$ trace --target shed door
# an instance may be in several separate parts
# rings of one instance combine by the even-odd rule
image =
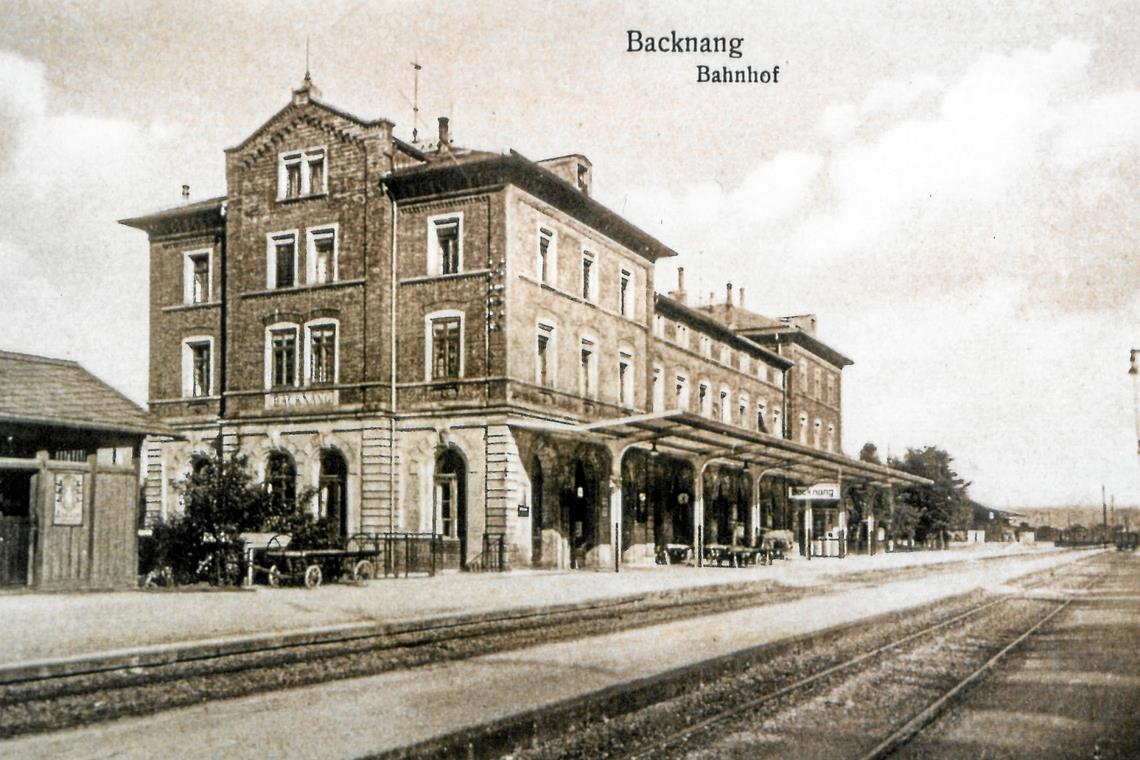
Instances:
[[[30,506],[32,498],[33,472],[3,471],[0,475],[0,586],[27,586],[31,533]]]

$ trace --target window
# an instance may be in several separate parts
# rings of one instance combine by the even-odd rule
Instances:
[[[593,300],[595,274],[594,269],[596,261],[593,253],[584,250],[582,257],[582,265],[581,272],[582,276],[581,291],[581,295],[583,299],[589,301]]]
[[[626,407],[633,406],[634,386],[633,358],[632,351],[623,350],[619,351],[618,374],[619,390],[618,388],[619,405]]]
[[[266,464],[266,470],[264,483],[266,490],[276,505],[292,505],[296,498],[296,468],[293,460],[287,453],[280,451],[274,451],[269,454]]]
[[[817,367],[816,366],[814,376],[814,397],[822,400],[823,396],[823,391],[822,372],[821,368]]]
[[[619,298],[619,311],[622,316],[632,317],[632,273],[628,270],[622,269],[620,273]]]
[[[712,417],[711,400],[711,395],[709,391],[708,383],[700,382],[698,392],[698,405],[699,413],[703,416],[708,417]]]
[[[814,422],[813,429],[813,445],[816,449],[820,449],[821,441],[822,423],[820,419],[817,418]]]
[[[777,407],[774,407],[772,411],[772,424],[770,432],[774,435],[781,437],[783,437],[784,433],[781,414],[781,410]]]
[[[688,382],[688,377],[683,374],[677,374],[675,378],[674,395],[675,408],[688,412],[690,402]]]
[[[555,257],[554,232],[545,228],[540,227],[538,231],[536,273],[539,280],[544,283],[553,284],[556,278],[555,267]]]
[[[436,380],[461,377],[462,373],[462,362],[461,317],[457,314],[446,313],[433,316],[429,314],[428,327],[429,380]]]
[[[334,282],[337,278],[337,227],[331,226],[307,230],[307,267],[308,283],[313,284],[320,284]]]
[[[651,394],[653,411],[664,411],[664,368],[658,364],[654,364],[652,372],[652,385]]]
[[[731,349],[727,345],[721,344],[719,352],[719,361],[723,364],[731,366]]]
[[[209,303],[211,295],[210,250],[188,252],[184,256],[184,303],[193,304]]]
[[[834,424],[829,424],[827,428],[826,449],[829,452],[834,452],[835,435],[835,428]]]
[[[745,373],[749,373],[751,370],[751,361],[749,356],[747,353],[741,352],[740,357],[740,362],[739,367],[741,372]]]
[[[719,395],[719,404],[720,420],[726,424],[730,424],[732,420],[732,404],[729,390],[722,388]]]
[[[311,148],[305,150],[280,154],[278,166],[278,200],[282,200],[327,193],[327,176],[325,160],[325,152],[323,148]]]
[[[808,441],[808,418],[807,414],[801,414],[799,418],[800,427],[799,438],[799,442],[802,444],[807,445]]]
[[[306,369],[306,382],[316,385],[337,383],[337,323],[332,321],[308,324],[306,330],[308,334],[308,363]]]
[[[182,357],[182,397],[198,398],[212,395],[212,338],[208,336],[194,336],[183,340]]]
[[[654,318],[654,334],[658,337],[664,339],[665,337],[665,320],[663,316],[657,313]]]
[[[297,386],[298,344],[298,328],[294,325],[271,326],[268,330],[267,351],[268,355],[267,384],[268,388],[285,388]]]
[[[462,270],[462,233],[463,219],[462,214],[450,214],[428,218],[428,258],[429,274],[438,275],[458,274]]]
[[[827,396],[829,403],[837,406],[838,402],[836,391],[835,375],[830,373],[827,375]]]
[[[737,424],[742,427],[747,427],[749,420],[748,408],[749,406],[749,399],[746,394],[742,394],[739,396],[738,407]]]
[[[769,428],[766,416],[767,406],[765,400],[762,399],[757,401],[756,412],[756,427],[759,432],[772,432],[773,428]]]
[[[682,323],[678,322],[675,329],[676,341],[679,346],[687,349],[690,345],[688,327]]]
[[[711,340],[709,336],[705,335],[699,335],[699,351],[701,355],[707,358],[711,358]]]
[[[551,347],[554,331],[554,324],[539,322],[537,331],[536,354],[536,376],[535,380],[538,385],[546,387],[551,385],[551,355],[552,351]]]
[[[435,501],[438,506],[439,528],[441,535],[448,538],[458,538],[456,513],[457,477],[453,474],[437,475],[434,482],[435,490]]]
[[[583,397],[594,398],[596,389],[595,346],[593,340],[583,337],[580,344],[579,363],[579,392]]]
[[[297,232],[284,232],[270,235],[268,239],[267,272],[267,288],[271,289],[295,287],[297,283]]]

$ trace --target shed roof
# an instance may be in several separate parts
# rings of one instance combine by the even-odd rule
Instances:
[[[0,422],[60,427],[142,435],[151,434],[174,434],[172,430],[129,399],[75,362],[15,352],[0,351]]]

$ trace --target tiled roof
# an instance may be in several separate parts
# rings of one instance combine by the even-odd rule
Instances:
[[[141,434],[172,434],[171,430],[125,396],[90,373],[75,362],[13,352],[0,351],[0,421]]]

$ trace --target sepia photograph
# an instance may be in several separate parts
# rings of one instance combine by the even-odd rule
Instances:
[[[428,758],[546,760],[573,758],[1138,758],[1140,742],[1140,7],[1124,0],[953,2],[509,0],[0,0],[0,709],[0,756],[16,758]]]

